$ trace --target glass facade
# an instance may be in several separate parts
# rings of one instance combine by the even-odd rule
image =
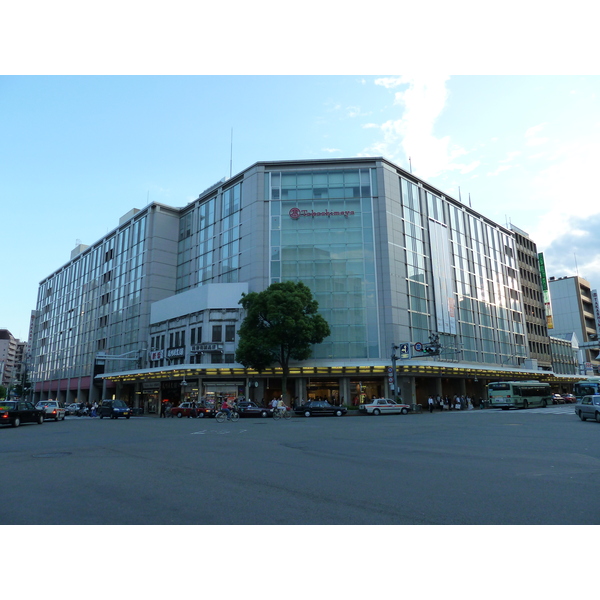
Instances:
[[[371,169],[341,169],[326,171],[274,172],[265,174],[270,203],[270,283],[286,280],[301,281],[309,287],[319,304],[319,311],[329,323],[332,333],[323,343],[314,348],[313,358],[367,358],[379,356],[378,318],[374,247],[372,198],[373,190]]]
[[[34,334],[34,375],[37,380],[62,379],[91,375],[97,353],[110,351],[114,354],[137,352],[140,346],[139,336],[142,280],[145,274],[146,215],[131,222],[73,260],[42,283],[39,288],[37,305],[38,317]]]
[[[241,196],[242,184],[238,183],[215,196],[196,204],[180,217],[180,227],[178,249],[177,284],[176,291],[180,293],[196,286],[214,282],[225,283],[234,283],[239,281],[239,261],[241,230]]]
[[[514,238],[483,218],[401,177],[400,186],[405,235],[405,243],[411,335],[412,340],[426,341],[433,330],[439,333],[442,346],[449,348],[467,362],[514,364],[527,357],[521,294],[517,268]]]

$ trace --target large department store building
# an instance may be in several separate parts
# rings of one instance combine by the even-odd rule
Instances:
[[[40,283],[33,339],[35,399],[57,397],[65,402],[120,397],[152,414],[164,399],[244,395],[260,402],[282,394],[278,367],[257,373],[234,362],[237,333],[243,316],[239,303],[242,293],[264,290],[270,283],[286,280],[302,281],[310,287],[332,332],[307,361],[293,365],[288,394],[299,401],[318,396],[349,405],[364,397],[392,395],[391,355],[396,348],[398,391],[406,403],[425,402],[429,394],[483,396],[489,380],[553,378],[553,372],[539,371],[530,356],[514,233],[383,158],[260,162],[204,191],[197,199],[181,209],[154,203],[125,215],[115,229],[92,245],[76,247],[67,263]],[[428,357],[414,350],[437,334],[442,348],[440,356]],[[399,353],[406,343],[412,351],[412,358]]]

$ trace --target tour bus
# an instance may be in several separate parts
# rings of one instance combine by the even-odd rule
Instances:
[[[488,384],[488,404],[490,408],[501,408],[504,410],[511,408],[528,408],[534,406],[546,407],[548,404],[552,404],[552,395],[549,383],[542,383],[538,381],[533,380],[529,381],[520,381],[496,382]]]
[[[600,394],[600,377],[589,377],[574,384],[573,389],[573,393],[576,398],[578,403],[581,402],[582,397],[586,395],[596,395]]]

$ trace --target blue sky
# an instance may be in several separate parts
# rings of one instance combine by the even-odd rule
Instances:
[[[529,233],[546,255],[549,276],[582,275],[595,287],[600,284],[600,254],[596,241],[600,212],[595,176],[600,159],[600,76],[397,76],[393,75],[301,76],[38,76],[0,76],[0,197],[2,220],[4,293],[0,295],[0,326],[25,339],[40,280],[68,261],[77,240],[89,245],[118,225],[120,216],[153,200],[182,207],[207,187],[230,173],[231,134],[233,129],[233,174],[258,161],[382,155],[406,169],[411,162],[413,172],[448,194],[465,202],[500,225],[510,222]]]

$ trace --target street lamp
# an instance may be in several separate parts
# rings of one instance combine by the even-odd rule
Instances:
[[[181,394],[182,396],[182,401],[184,401],[186,400],[185,396],[186,392],[186,388],[188,385],[187,381],[184,378],[181,382],[181,386],[182,390]]]

